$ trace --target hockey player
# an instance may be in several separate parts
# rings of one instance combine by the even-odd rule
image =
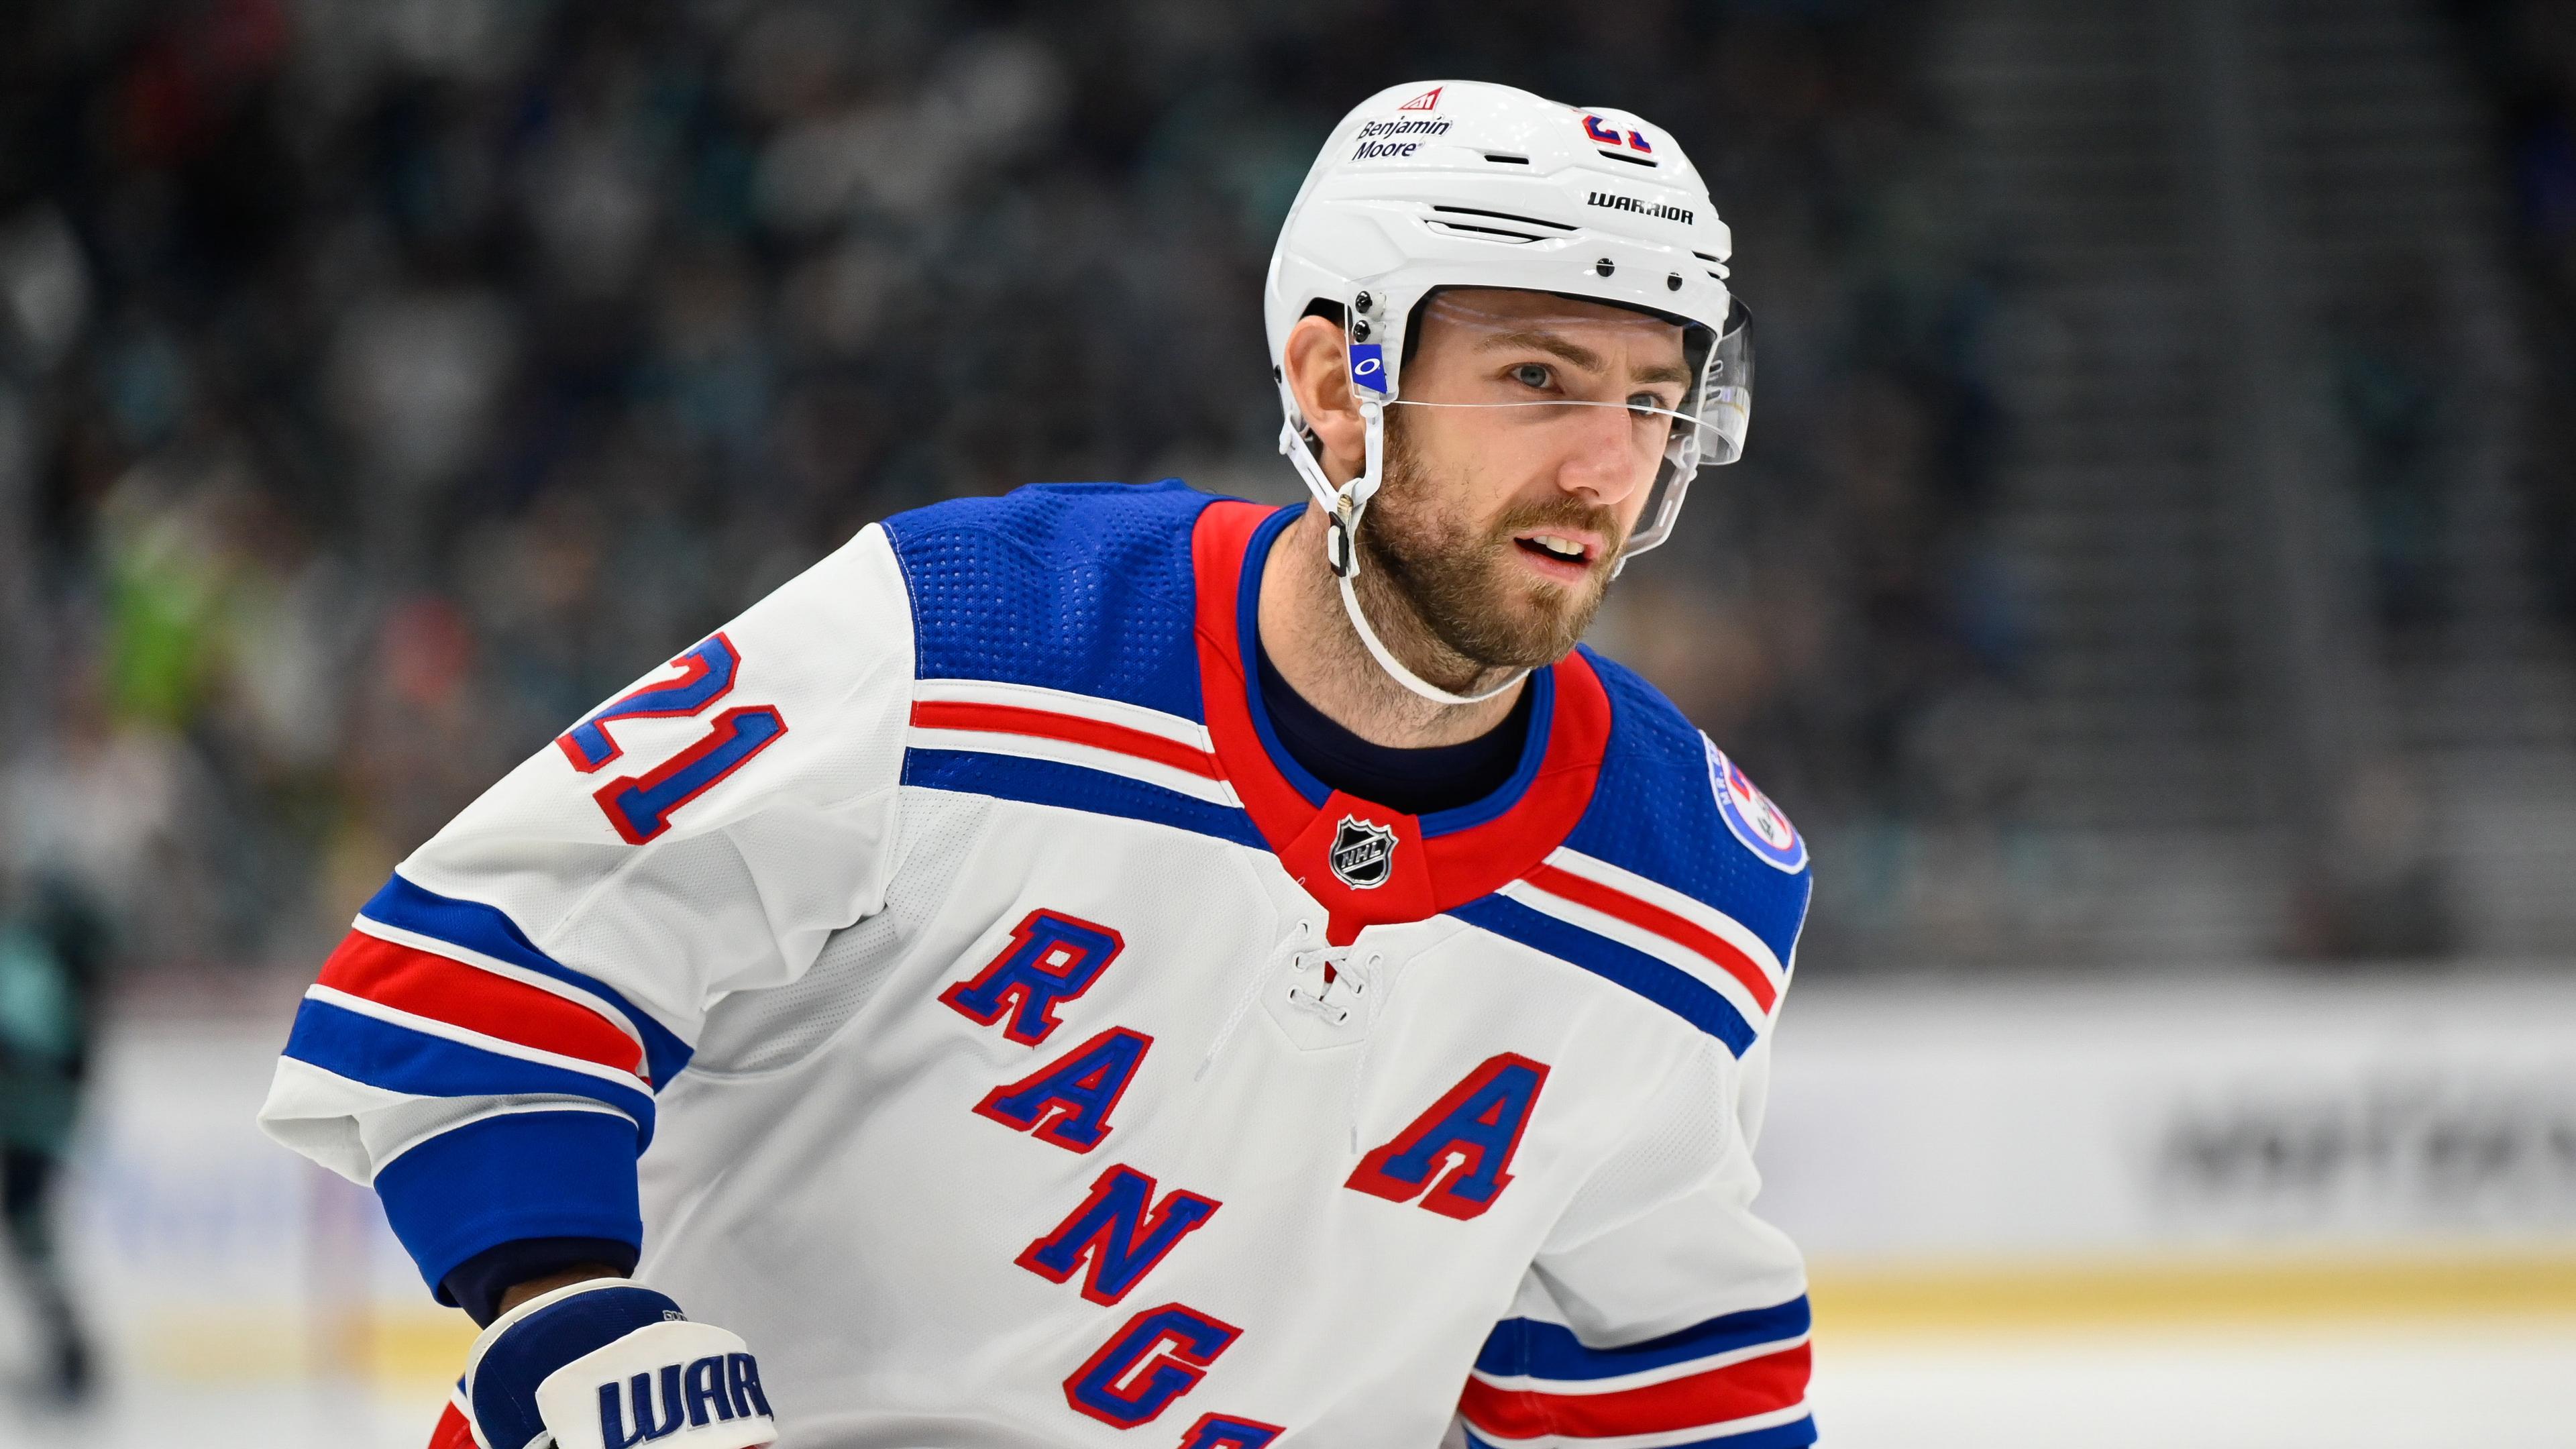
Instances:
[[[1666,539],[1697,467],[1734,459],[1746,429],[1750,351],[1726,282],[1729,235],[1673,138],[1635,117],[1472,82],[1423,83],[1376,95],[1336,128],[1283,226],[1265,297],[1288,456],[1315,500],[1280,511],[1163,484],[1036,487],[891,517],[566,731],[402,864],[307,993],[262,1120],[277,1138],[375,1190],[433,1290],[483,1321],[439,1445],[823,1449],[1708,1444],[1764,1449],[1810,1443],[1803,1269],[1791,1245],[1749,1213],[1770,1035],[1810,890],[1802,839],[1726,757],[1638,677],[1574,645],[1621,564]]]

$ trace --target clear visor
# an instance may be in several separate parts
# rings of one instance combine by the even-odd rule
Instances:
[[[1730,311],[1726,331],[1711,343],[1707,329],[1606,305],[1572,318],[1542,302],[1521,303],[1535,294],[1458,289],[1433,294],[1416,323],[1452,334],[1437,378],[1406,377],[1403,390],[1418,394],[1388,399],[1392,406],[1490,411],[1506,427],[1572,447],[1618,439],[1632,452],[1641,468],[1658,459],[1680,474],[1738,459],[1749,423],[1752,371],[1749,317],[1739,304]]]
[[[1740,302],[1732,302],[1723,332],[1716,340],[1704,371],[1698,419],[1703,448],[1699,461],[1701,467],[1730,464],[1740,459],[1749,426],[1754,375],[1754,357],[1749,313]]]

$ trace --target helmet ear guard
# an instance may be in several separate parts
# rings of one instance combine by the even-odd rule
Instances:
[[[1364,426],[1363,469],[1348,483],[1337,487],[1330,481],[1282,365],[1275,369],[1285,415],[1278,447],[1298,471],[1327,519],[1327,561],[1336,577],[1346,580],[1358,574],[1359,562],[1356,533],[1365,510],[1382,482],[1384,447],[1384,402],[1369,393],[1389,396],[1383,347],[1364,344],[1357,339],[1375,328],[1361,314],[1374,299],[1365,290],[1346,303],[1314,298],[1302,315],[1339,315],[1343,334],[1345,369]]]

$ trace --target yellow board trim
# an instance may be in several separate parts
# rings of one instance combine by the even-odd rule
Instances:
[[[1817,1337],[1825,1343],[1868,1336],[1940,1337],[1985,1332],[2211,1328],[2565,1317],[2576,1326],[2576,1255],[2500,1258],[2138,1262],[2040,1265],[2018,1262],[1910,1267],[1821,1264],[1811,1274]],[[184,1380],[225,1382],[317,1378],[362,1382],[435,1400],[458,1373],[476,1330],[462,1313],[393,1306],[379,1311],[343,1310],[321,1324],[286,1315],[174,1314],[146,1321],[138,1355],[150,1370]]]
[[[365,1382],[438,1396],[458,1377],[477,1329],[463,1313],[451,1310],[401,1307],[372,1312],[344,1309],[311,1320],[278,1311],[251,1315],[218,1315],[203,1311],[176,1312],[147,1319],[141,1326],[137,1356],[144,1367],[165,1377],[194,1382],[235,1383],[305,1379]]]
[[[2535,1258],[2377,1259],[2031,1265],[2027,1263],[1958,1264],[1931,1268],[1865,1268],[1852,1265],[1819,1265],[1811,1277],[1818,1336],[1873,1333],[1942,1333],[1969,1330],[2392,1321],[2426,1318],[2576,1316],[2576,1256]]]

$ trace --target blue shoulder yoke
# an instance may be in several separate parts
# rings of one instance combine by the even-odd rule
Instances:
[[[1700,732],[1657,690],[1632,671],[1587,648],[1585,652],[1610,698],[1614,727],[1591,805],[1565,844],[1572,848],[1673,888],[1737,920],[1764,941],[1785,966],[1803,924],[1812,886],[1812,868],[1788,872],[1771,865],[1735,836],[1719,812],[1706,746]]]
[[[959,499],[896,515],[884,521],[912,598],[918,677],[990,680],[1046,687],[1134,704],[1201,721],[1191,537],[1199,512],[1218,499],[1172,479],[1149,485],[1105,483],[1031,485],[997,498]]]

